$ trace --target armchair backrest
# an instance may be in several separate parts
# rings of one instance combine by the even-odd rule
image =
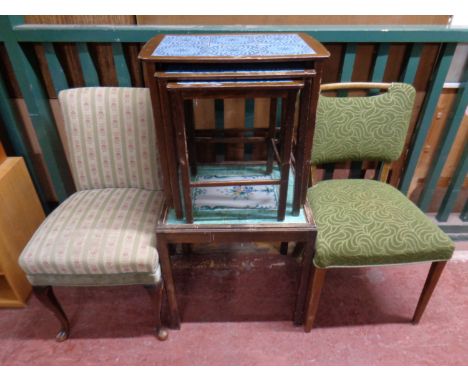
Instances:
[[[64,90],[59,93],[59,99],[64,118],[70,165],[77,190],[108,188],[137,188],[151,190],[162,190],[161,174],[149,90],[145,88],[103,87],[87,87]]]
[[[404,83],[391,83],[386,93],[367,97],[331,97],[321,94],[319,97],[312,152],[312,165],[350,161],[373,160],[388,162],[398,159],[402,152],[412,113],[415,96],[415,89],[411,85]]]

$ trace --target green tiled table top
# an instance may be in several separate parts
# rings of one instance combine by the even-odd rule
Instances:
[[[302,208],[298,216],[291,215],[294,186],[294,175],[291,171],[289,178],[287,203],[286,216],[284,221],[277,221],[277,204],[271,205],[272,201],[276,203],[278,191],[278,186],[251,186],[240,188],[239,186],[233,187],[217,187],[216,190],[207,190],[209,188],[194,188],[192,191],[192,196],[194,224],[220,225],[225,224],[272,224],[276,223],[281,224],[308,224]],[[264,166],[198,166],[198,171],[196,176],[192,177],[192,181],[213,179],[220,180],[229,180],[230,177],[240,177],[248,179],[261,176],[263,178],[279,179],[279,169],[274,167],[272,174],[266,175]],[[238,200],[242,203],[250,199],[252,195],[266,192],[271,195],[270,203],[264,204],[260,204],[258,208],[243,207],[243,208],[222,207],[210,204],[197,203],[200,198],[200,193],[205,193],[204,189],[211,193],[217,193],[225,196],[230,195],[233,201]],[[168,213],[166,224],[186,224],[184,219],[176,219],[173,208]]]

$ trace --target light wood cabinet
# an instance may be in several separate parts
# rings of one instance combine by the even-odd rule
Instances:
[[[24,307],[32,288],[18,264],[18,258],[21,252],[35,231],[45,218],[44,212],[41,205],[23,159],[15,157],[7,157],[0,165],[0,307]]]
[[[4,162],[7,158],[6,154],[2,145],[0,141],[0,164]]]

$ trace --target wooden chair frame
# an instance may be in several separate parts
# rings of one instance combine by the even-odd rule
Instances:
[[[327,272],[327,268],[320,268],[313,266],[313,275],[309,280],[308,292],[306,305],[305,324],[304,326],[305,332],[310,332],[314,324],[316,317],[321,294]],[[447,261],[436,261],[432,263],[422,291],[412,318],[412,324],[418,324],[424,312],[441,275],[446,265]],[[322,91],[330,91],[346,89],[380,89],[384,90],[388,89],[391,85],[390,83],[379,83],[357,82],[355,83],[344,83],[328,84],[320,86]],[[392,164],[383,162],[380,168],[379,180],[386,183],[388,179],[389,172]],[[310,181],[312,186],[316,177],[316,167],[311,165]]]

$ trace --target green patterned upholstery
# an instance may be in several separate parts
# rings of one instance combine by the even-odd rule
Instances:
[[[393,187],[384,183],[372,180],[348,179],[346,180],[329,180],[320,182],[308,190],[308,198],[317,227],[316,253],[313,263],[320,268],[360,266],[407,263],[425,261],[444,261],[450,259],[454,249],[452,241],[410,201],[399,191]]]
[[[149,90],[145,88],[89,87],[64,90],[59,93],[59,100],[63,113],[68,146],[69,161],[77,190],[105,188],[138,188],[150,190],[161,190],[162,186],[150,98]]]
[[[308,199],[317,227],[316,255],[313,261],[318,268],[382,265],[427,261],[441,261],[450,259],[454,249],[452,241],[409,200],[400,191],[382,182],[367,180],[350,179],[322,181],[308,190]],[[317,112],[317,120],[312,153],[312,164],[318,164],[356,160],[378,160],[389,162],[397,159],[401,154],[411,116],[416,90],[409,84],[393,83],[385,94],[367,97],[332,97],[320,96]]]
[[[134,284],[153,284],[161,278],[156,245],[155,228],[162,203],[162,192],[126,188],[113,189],[86,190],[75,193],[51,213],[35,233],[22,253],[19,260],[20,265],[33,285],[111,285]]]
[[[316,165],[325,163],[342,162],[349,160],[380,160],[388,162],[395,160],[401,155],[411,116],[415,97],[415,90],[411,85],[403,83],[393,83],[386,93],[369,97],[330,97],[322,95],[319,98],[312,153],[312,164]]]

